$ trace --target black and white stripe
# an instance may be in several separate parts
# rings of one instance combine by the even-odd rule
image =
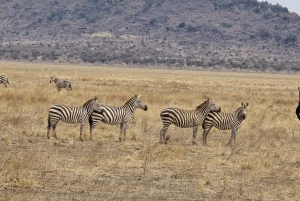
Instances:
[[[237,111],[233,113],[215,112],[210,112],[204,120],[202,126],[204,131],[203,132],[203,143],[207,145],[207,136],[209,132],[212,127],[215,127],[221,130],[227,130],[231,129],[231,138],[229,142],[229,144],[231,144],[233,139],[235,141],[238,129],[241,127],[242,121],[247,118],[246,117],[248,110],[248,103],[244,104],[242,102],[242,106],[236,110]]]
[[[100,121],[106,124],[114,125],[119,124],[120,124],[120,130],[119,139],[121,142],[122,138],[122,132],[123,134],[123,140],[125,140],[126,132],[127,127],[131,120],[136,108],[139,108],[144,110],[147,111],[148,107],[143,102],[140,98],[140,95],[135,95],[135,96],[127,101],[123,106],[119,107],[115,107],[104,105],[102,105],[102,109],[101,112],[97,111],[94,111],[92,115],[91,115],[89,119],[90,127],[90,138],[92,138],[92,132],[95,127]]]
[[[55,75],[50,78],[50,83],[53,82],[54,82],[57,87],[58,93],[61,89],[62,88],[66,88],[67,91],[72,90],[71,82],[67,80],[59,80],[59,79],[55,77]]]
[[[56,131],[55,130],[58,122],[61,120],[66,123],[80,123],[80,139],[82,142],[82,131],[85,123],[93,112],[96,111],[101,112],[102,107],[101,106],[98,102],[98,101],[97,97],[94,98],[88,101],[81,107],[71,107],[58,104],[56,105],[51,106],[49,110],[48,120],[47,135],[48,139],[51,137],[49,136],[50,130],[52,128],[54,133],[54,137],[57,139]]]
[[[2,75],[0,77],[0,84],[3,84],[5,88],[7,88],[7,84],[10,84],[7,77],[8,76]]]
[[[175,108],[167,108],[162,111],[160,115],[162,120],[163,126],[163,127],[160,132],[160,142],[162,143],[166,143],[167,139],[166,138],[166,132],[168,128],[171,124],[173,124],[178,127],[184,128],[193,127],[193,144],[196,144],[195,140],[197,133],[199,125],[202,124],[203,121],[207,114],[212,111],[220,111],[220,109],[214,102],[209,99],[205,101],[194,110],[183,110]]]

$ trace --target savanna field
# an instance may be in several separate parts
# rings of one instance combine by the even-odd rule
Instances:
[[[0,200],[220,200],[300,200],[300,123],[294,113],[299,101],[298,86],[300,86],[300,75],[194,71],[82,66],[17,63],[1,62],[0,74],[7,75],[10,83],[6,89],[0,84]],[[54,104],[62,104],[70,106],[81,106],[88,100],[96,96],[101,104],[120,106],[136,94],[148,105],[148,111],[137,109],[127,131],[127,141],[118,142],[119,126],[99,123],[93,133],[93,141],[89,141],[89,127],[88,122],[84,125],[83,142],[79,141],[79,124],[67,124],[60,121],[57,127],[57,141],[52,135],[48,141],[46,128],[49,107]],[[234,146],[227,145],[231,131],[224,131],[213,128],[208,135],[206,147],[202,145],[202,129],[200,126],[197,137],[197,145],[192,144],[192,128],[179,128],[171,125],[167,133],[170,138],[166,145],[159,143],[159,134],[162,124],[159,113],[165,108],[170,107],[192,110],[205,101],[209,97],[225,112],[233,112],[240,107],[242,102],[249,103],[249,112],[240,129]],[[48,81],[52,75],[72,81],[73,91],[63,89],[58,93],[55,84]]]

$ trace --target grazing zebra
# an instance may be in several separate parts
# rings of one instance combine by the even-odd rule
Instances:
[[[160,142],[165,144],[167,140],[165,136],[168,128],[171,124],[177,125],[175,126],[183,128],[193,127],[193,144],[196,144],[195,138],[196,138],[197,133],[199,125],[202,124],[203,121],[207,114],[212,111],[219,111],[221,110],[214,102],[209,99],[207,99],[207,100],[197,107],[196,106],[196,110],[183,110],[175,108],[167,108],[162,111],[160,115],[162,120],[163,126],[163,127],[160,132]]]
[[[59,79],[55,77],[55,75],[50,78],[50,83],[53,81],[57,87],[58,93],[61,89],[62,88],[66,88],[67,91],[72,90],[71,84],[72,83],[67,80],[59,80]]]
[[[7,88],[7,84],[10,84],[7,77],[8,76],[2,75],[0,77],[0,85],[2,83],[3,84],[5,88]]]
[[[135,95],[135,96],[128,100],[123,106],[119,107],[115,107],[104,105],[102,105],[102,109],[101,112],[97,111],[94,111],[92,115],[91,115],[89,119],[90,129],[90,137],[92,140],[92,132],[96,125],[101,121],[106,124],[113,125],[120,124],[120,129],[119,140],[122,141],[122,132],[123,134],[123,140],[125,140],[127,127],[131,120],[134,112],[135,112],[136,108],[139,108],[144,110],[147,111],[148,107],[144,104],[142,100],[140,100],[141,95]]]
[[[85,123],[93,112],[93,111],[97,111],[100,112],[102,108],[102,107],[98,102],[98,101],[97,97],[94,98],[88,101],[81,107],[71,107],[57,104],[50,107],[49,112],[48,119],[47,136],[49,140],[50,138],[49,132],[52,127],[54,133],[54,137],[57,139],[56,131],[55,131],[57,124],[60,120],[67,123],[80,123],[80,139],[82,142],[82,131]]]
[[[295,111],[298,118],[300,121],[300,87],[298,87],[299,95],[299,103],[297,109],[296,107],[296,111]]]
[[[221,130],[227,130],[231,129],[231,139],[229,140],[229,144],[231,144],[233,139],[235,144],[235,140],[237,133],[238,129],[241,127],[242,121],[247,118],[246,117],[248,110],[248,103],[244,104],[242,102],[242,106],[235,111],[235,113],[229,113],[219,112],[221,113],[214,112],[210,112],[204,120],[202,126],[204,131],[203,132],[203,142],[205,146],[207,143],[207,136],[210,130],[213,126]]]

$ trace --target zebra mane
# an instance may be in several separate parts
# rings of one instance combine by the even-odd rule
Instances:
[[[85,103],[84,102],[83,107],[85,107],[91,103],[93,101],[97,100],[97,97],[94,98],[89,100]]]
[[[126,105],[133,102],[133,100],[137,98],[137,96],[131,98],[123,105]]]
[[[196,110],[200,109],[204,106],[203,105],[207,104],[210,100],[211,99],[206,99],[203,103],[196,107]]]

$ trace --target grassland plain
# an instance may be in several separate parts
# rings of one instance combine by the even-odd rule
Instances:
[[[217,72],[124,68],[16,63],[0,62],[1,72],[9,77],[10,84],[7,89],[0,85],[0,200],[296,200],[300,198],[299,186],[300,182],[300,127],[294,111],[298,104],[298,90],[300,75]],[[127,132],[127,142],[118,142],[119,126],[99,124],[94,132],[94,141],[89,141],[88,123],[84,128],[84,142],[79,142],[79,124],[71,124],[59,123],[57,130],[58,140],[46,138],[47,115],[50,105],[58,103],[73,106],[79,106],[96,95],[101,103],[114,106],[120,106],[136,94],[141,94],[141,98],[149,107],[148,111],[137,110]],[[208,146],[202,146],[202,127],[197,134],[198,145],[192,145],[192,129],[184,129],[171,126],[168,131],[170,139],[167,145],[160,145],[159,140],[159,132],[162,126],[159,114],[162,109],[170,106],[185,109],[193,109],[204,101],[207,96],[212,99],[226,112],[234,112],[244,102],[249,102],[249,113],[238,134],[235,146],[227,146],[231,131],[221,131],[213,128],[208,136]],[[62,90],[59,94],[54,84],[48,83],[52,75],[72,81],[73,91]]]

